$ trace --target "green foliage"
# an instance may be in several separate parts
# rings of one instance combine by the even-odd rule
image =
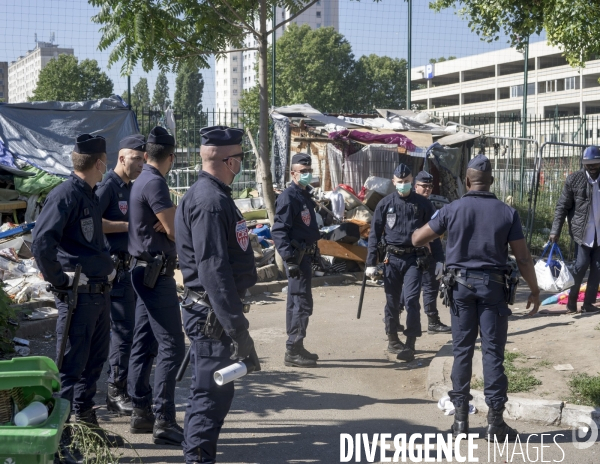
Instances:
[[[180,68],[176,78],[176,88],[174,96],[174,106],[177,111],[182,111],[191,114],[199,114],[202,110],[202,100],[204,84],[203,77],[196,66],[188,64]]]
[[[403,59],[395,59],[385,56],[371,55],[360,57],[357,63],[357,86],[354,95],[354,108],[364,109],[377,108],[404,108],[406,104],[406,80],[407,62]]]
[[[600,406],[600,375],[592,376],[586,373],[581,373],[573,376],[569,381],[569,386],[571,390],[572,398],[568,399],[575,404],[591,406],[595,407]]]
[[[499,39],[499,34],[503,33],[509,36],[511,46],[522,47],[524,41],[532,35],[541,33],[544,28],[549,44],[562,47],[565,57],[572,66],[581,66],[594,55],[600,53],[600,4],[586,0],[469,0],[432,0],[429,5],[436,11],[451,7],[462,6],[458,13],[469,20],[469,27],[484,40],[491,42]]]
[[[510,352],[506,351],[503,365],[508,381],[508,393],[517,393],[530,391],[540,384],[541,386],[541,382],[530,373],[536,369],[527,367],[517,367],[514,365],[514,361],[522,357],[523,355],[517,352]],[[484,386],[483,379],[477,379],[471,383],[471,389],[483,389]]]
[[[156,82],[153,94],[152,102],[152,106],[160,110],[165,110],[169,106],[171,102],[169,98],[169,89],[167,77],[165,72],[161,71],[158,76]]]
[[[454,56],[449,56],[448,58],[442,57],[435,59],[437,58],[431,58],[428,62],[432,64],[439,63],[456,59],[456,57]]]
[[[147,79],[141,77],[137,84],[132,88],[131,105],[134,108],[150,108],[150,96]]]
[[[17,320],[15,312],[11,304],[12,302],[3,289],[0,286],[0,357],[6,354],[14,352],[14,349],[12,340],[18,327],[13,324]]]
[[[108,97],[113,93],[113,83],[105,73],[101,71],[96,60],[87,59],[79,62],[77,58],[71,55],[60,54],[57,58],[52,59],[40,72],[37,85],[32,97],[28,99],[32,101],[82,101]]]

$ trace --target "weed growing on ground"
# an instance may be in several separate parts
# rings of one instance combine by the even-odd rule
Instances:
[[[503,364],[508,381],[508,393],[517,393],[530,391],[543,382],[534,377],[531,373],[536,368],[526,367],[516,367],[513,363],[517,360],[521,360],[524,354],[517,352],[506,352],[505,353],[505,359]],[[471,382],[471,388],[475,389],[482,390],[484,386],[483,379],[478,378]]]
[[[579,405],[595,406],[600,406],[600,375],[592,376],[586,373],[575,374],[569,381],[568,384],[570,388],[572,396],[567,400],[570,402]]]

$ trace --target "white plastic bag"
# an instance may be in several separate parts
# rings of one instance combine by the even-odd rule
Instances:
[[[535,265],[535,269],[538,285],[543,291],[560,292],[574,285],[574,279],[567,267],[557,244],[552,244],[547,259],[543,258],[550,244],[548,243],[544,249],[542,255]],[[551,258],[556,251],[560,258],[556,260]]]

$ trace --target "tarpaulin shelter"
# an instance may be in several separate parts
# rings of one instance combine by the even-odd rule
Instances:
[[[33,102],[10,104],[0,103],[0,138],[6,148],[13,156],[49,173],[64,176],[68,175],[72,169],[71,156],[76,136],[82,133],[89,133],[93,135],[100,135],[106,138],[108,165],[113,166],[117,160],[119,141],[126,136],[140,131],[133,111],[129,109],[121,98],[113,95],[109,98],[80,102]]]

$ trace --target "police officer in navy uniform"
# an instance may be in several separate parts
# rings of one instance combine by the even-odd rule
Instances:
[[[68,336],[68,344],[60,371],[61,389],[58,396],[69,401],[78,422],[83,422],[94,428],[109,445],[121,445],[123,441],[99,428],[94,408],[94,399],[97,383],[108,354],[109,333],[110,329],[109,300],[110,282],[115,276],[114,267],[104,240],[99,203],[94,191],[106,170],[106,143],[103,137],[83,134],[78,137],[72,154],[73,172],[62,184],[54,188],[47,197],[33,232],[33,254],[44,279],[57,289],[67,289],[73,285],[75,266],[80,264],[82,268],[78,289],[78,298],[67,334],[65,325],[68,307],[66,302],[56,298],[56,303],[59,313],[57,324],[57,349],[61,344],[62,338]],[[68,446],[69,436],[64,436],[63,445]]]
[[[397,191],[383,198],[378,204],[374,212],[369,236],[366,274],[370,277],[376,274],[378,247],[383,238],[385,242],[386,252],[384,278],[384,288],[386,296],[385,317],[385,328],[388,339],[388,351],[397,354],[397,359],[408,362],[414,359],[416,338],[422,335],[420,319],[420,306],[419,301],[423,266],[428,265],[429,253],[429,246],[416,249],[411,242],[411,236],[414,231],[428,222],[434,212],[434,208],[430,201],[412,190],[413,177],[410,168],[404,164],[399,164],[394,173],[393,182]],[[407,336],[405,345],[398,338],[399,321],[399,309],[402,291],[407,312],[406,327],[403,334]],[[432,243],[435,257],[443,254],[439,239]]]
[[[422,274],[422,287],[424,311],[428,318],[428,334],[438,334],[449,333],[452,329],[440,321],[439,314],[437,307],[437,300],[440,285],[435,273],[436,267],[441,265],[444,261],[443,248],[435,246],[432,250],[434,254],[427,268]],[[429,173],[425,171],[421,171],[414,177],[414,189],[416,193],[428,199],[431,194],[433,187],[433,176]],[[404,308],[404,299],[402,294],[401,299],[400,314]]]
[[[244,315],[242,298],[248,288],[256,284],[257,274],[246,222],[232,199],[230,185],[241,170],[244,153],[241,146],[244,130],[219,126],[201,129],[202,142],[201,153],[203,170],[199,172],[198,179],[180,201],[176,215],[176,241],[181,270],[185,286],[185,299],[182,305],[185,330],[191,342],[190,360],[192,368],[192,379],[184,426],[185,440],[183,446],[186,463],[215,463],[219,434],[234,397],[234,382],[217,387],[213,377],[214,372],[230,365],[235,361],[246,358],[255,347],[248,331],[249,323]],[[222,328],[208,334],[204,331],[210,308]]]
[[[286,342],[285,365],[295,367],[314,367],[319,357],[305,349],[303,344],[309,320],[313,310],[313,302],[311,284],[313,255],[318,252],[316,242],[321,238],[316,219],[315,205],[307,189],[312,179],[311,156],[304,153],[293,154],[291,165],[292,183],[277,198],[274,222],[271,232],[277,251],[283,259],[288,278],[288,285],[286,315],[286,326],[288,338]]]
[[[175,379],[178,368],[184,357],[185,345],[179,303],[174,276],[176,257],[174,227],[175,207],[171,200],[165,176],[171,168],[174,161],[175,140],[163,127],[154,127],[148,137],[144,157],[146,162],[141,173],[132,186],[129,205],[130,223],[128,249],[132,259],[131,280],[137,296],[134,335],[129,364],[128,391],[133,407],[130,428],[131,433],[153,433],[153,441],[157,444],[180,445],[183,440],[183,429],[176,423],[175,400]],[[149,382],[153,362],[156,357],[153,392]],[[154,405],[151,409],[154,392]]]
[[[109,170],[102,182],[98,184],[96,194],[99,200],[102,217],[102,227],[108,243],[110,252],[117,274],[111,292],[111,330],[109,360],[109,373],[106,404],[109,411],[122,415],[131,415],[132,410],[131,401],[127,394],[127,374],[135,321],[136,296],[132,286],[129,271],[130,258],[128,250],[129,200],[132,183],[140,174],[144,163],[145,139],[143,135],[137,134],[126,137],[119,142],[118,160],[114,170]]]
[[[429,223],[413,234],[412,241],[415,246],[420,246],[447,232],[446,264],[449,277],[454,360],[451,376],[453,387],[449,394],[456,410],[452,431],[456,435],[469,432],[468,417],[473,354],[477,338],[481,333],[484,373],[484,390],[488,411],[488,440],[496,439],[500,442],[515,439],[518,433],[503,421],[504,406],[507,400],[508,383],[503,366],[508,327],[508,317],[512,314],[507,305],[505,275],[510,267],[507,263],[509,243],[521,274],[531,289],[526,308],[534,305],[530,315],[535,314],[540,306],[539,292],[533,262],[525,241],[519,216],[516,210],[497,199],[489,190],[493,182],[491,163],[484,155],[479,154],[468,163],[466,182],[468,191],[462,198],[447,205],[437,212]]]

